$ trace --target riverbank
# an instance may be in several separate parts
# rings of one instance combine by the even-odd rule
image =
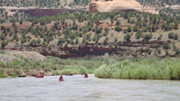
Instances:
[[[85,59],[86,58],[80,59],[82,58],[76,59],[62,59],[54,57],[47,56],[45,60],[42,61],[40,60],[29,59],[22,56],[19,56],[18,59],[14,59],[12,62],[8,62],[4,63],[5,62],[0,62],[0,78],[13,77],[19,77],[34,76],[40,73],[44,73],[45,76],[63,75],[64,75],[68,72],[74,74],[74,75],[84,73],[92,74],[95,70],[95,69],[101,65],[102,65],[102,61],[97,58]]]
[[[117,61],[111,62],[110,61],[105,64],[104,64],[97,69],[94,74],[95,74],[96,77],[101,78],[108,78],[125,79],[150,79],[167,80],[180,80],[180,59],[178,58],[172,59],[168,58],[162,59],[154,58],[153,56],[153,58],[138,60],[134,61],[130,60]]]
[[[105,56],[92,58],[86,57],[87,58],[69,59],[62,59],[54,57],[47,56],[45,60],[35,60],[26,58],[22,56],[17,56],[18,59],[14,59],[12,62],[0,62],[0,78],[13,77],[20,77],[35,76],[40,73],[42,73],[46,76],[64,75],[67,73],[71,73],[75,75],[78,74],[85,73],[92,74],[94,73],[96,77],[101,78],[105,78],[126,79],[148,79],[169,80],[180,80],[180,58],[177,58],[171,59],[167,57],[163,59],[161,58],[157,58],[153,57],[144,59],[133,59],[109,57],[107,53]]]

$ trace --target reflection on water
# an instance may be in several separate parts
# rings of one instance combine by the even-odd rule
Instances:
[[[12,78],[0,79],[0,100],[3,101],[95,101],[117,101],[121,100],[126,101],[137,101],[141,100],[150,101],[180,101],[180,83],[179,81],[175,81],[153,80],[127,80],[105,79],[99,79],[94,77],[94,75],[89,75],[89,78],[85,78],[81,75],[78,75],[74,76],[64,76],[64,82],[59,82],[58,80],[59,76],[51,76],[43,78],[36,78],[32,77],[24,78]]]

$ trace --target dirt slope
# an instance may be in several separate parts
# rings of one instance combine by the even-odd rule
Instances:
[[[9,51],[5,51],[4,50],[5,54],[0,54],[0,61],[5,62],[11,62],[15,59],[18,59],[19,60],[18,56],[23,56],[23,57],[32,59],[44,61],[42,60],[46,59],[46,57],[36,52],[32,51],[21,51],[11,50],[7,50]]]

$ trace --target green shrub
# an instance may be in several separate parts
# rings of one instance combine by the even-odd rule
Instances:
[[[65,66],[62,70],[58,71],[54,71],[53,74],[54,75],[65,75],[67,73],[77,74],[81,74],[83,71],[83,73],[87,73],[87,72],[86,68],[80,65],[68,65],[70,66]]]
[[[39,53],[39,50],[35,50],[35,52]]]
[[[16,74],[11,75],[14,77],[18,77],[18,75]]]
[[[20,61],[16,59],[14,60],[13,60],[12,64],[15,65],[19,65],[20,63]]]
[[[7,75],[2,72],[0,72],[0,78],[4,78],[9,77]]]

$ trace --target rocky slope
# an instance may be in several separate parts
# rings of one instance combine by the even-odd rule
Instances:
[[[89,10],[90,12],[94,12],[98,11],[101,12],[108,12],[123,11],[142,11],[143,9],[142,7],[137,1],[133,0],[92,0],[89,6]]]
[[[5,62],[11,62],[15,59],[19,59],[18,60],[20,59],[17,57],[22,56],[25,58],[28,58],[37,60],[41,60],[42,61],[46,59],[46,57],[34,51],[21,51],[11,50],[8,50],[4,51],[3,55],[1,52],[0,57],[0,61]]]

